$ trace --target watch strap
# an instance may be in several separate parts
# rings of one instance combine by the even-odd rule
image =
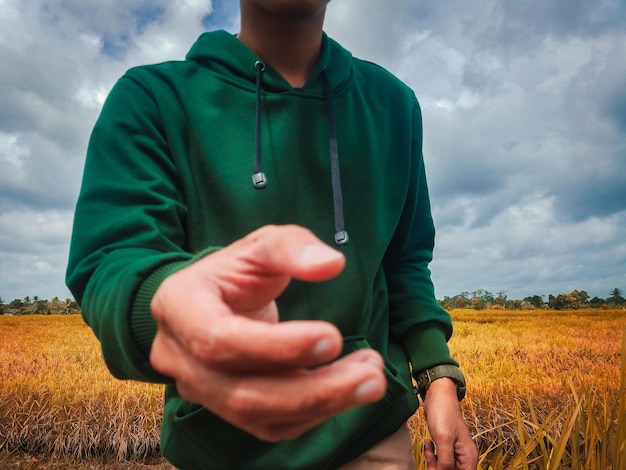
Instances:
[[[442,364],[424,370],[414,375],[417,386],[417,390],[423,401],[425,399],[426,393],[431,383],[436,380],[444,377],[449,378],[454,382],[457,388],[457,396],[460,402],[464,398],[466,391],[466,384],[465,379],[459,367],[451,364]]]

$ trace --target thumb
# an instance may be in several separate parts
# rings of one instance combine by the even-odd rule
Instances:
[[[244,250],[245,256],[251,257],[248,261],[253,261],[266,272],[281,275],[285,275],[306,281],[322,281],[338,275],[343,269],[345,265],[345,258],[342,253],[321,241],[308,229],[294,225],[285,225],[281,226],[265,226],[253,232],[231,246],[240,245],[249,249]]]
[[[329,279],[339,274],[345,266],[345,259],[343,254],[319,240],[310,230],[295,225],[265,226],[249,234],[221,250],[213,253],[201,261],[205,279],[211,279],[225,303],[235,310],[246,311],[264,308],[284,290],[292,278],[312,282]]]

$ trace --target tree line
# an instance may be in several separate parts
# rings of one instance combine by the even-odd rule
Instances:
[[[501,291],[496,294],[483,289],[479,289],[472,292],[463,292],[452,297],[447,296],[442,300],[438,300],[439,304],[447,310],[458,309],[474,309],[478,310],[491,309],[518,309],[522,310],[539,309],[552,309],[556,310],[590,308],[626,308],[626,300],[621,289],[613,288],[606,299],[595,297],[591,298],[585,290],[546,296],[534,295],[520,299],[509,299],[505,292]],[[46,315],[57,314],[65,315],[81,313],[76,300],[69,298],[62,300],[56,297],[51,300],[41,299],[37,296],[31,297],[27,296],[23,299],[15,299],[7,304],[0,297],[0,315],[17,315],[40,314]]]
[[[77,303],[74,299],[68,298],[64,300],[55,297],[51,300],[41,299],[37,296],[28,296],[23,299],[16,299],[6,304],[0,297],[0,315],[18,315],[41,314],[45,315],[58,314],[64,315],[81,313]]]
[[[614,288],[609,292],[609,296],[603,299],[596,296],[591,298],[585,290],[575,290],[569,293],[563,293],[556,295],[535,295],[526,297],[522,299],[509,299],[504,291],[494,294],[483,289],[472,292],[463,292],[452,297],[447,296],[442,300],[438,300],[439,304],[447,310],[451,310],[457,308],[482,310],[487,309],[517,309],[521,310],[542,309],[552,309],[556,310],[590,308],[626,308],[626,300],[623,296],[623,291],[619,288]]]

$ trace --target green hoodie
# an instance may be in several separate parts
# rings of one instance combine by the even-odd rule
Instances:
[[[434,233],[422,156],[422,128],[420,108],[412,91],[384,69],[356,58],[325,35],[318,65],[303,88],[294,90],[270,65],[260,74],[259,105],[257,101],[257,56],[230,33],[220,31],[203,34],[188,53],[187,60],[133,68],[118,81],[104,105],[90,140],[80,197],[77,206],[66,282],[82,307],[83,316],[101,342],[105,361],[115,377],[167,384],[162,430],[162,453],[181,469],[335,468],[351,460],[400,427],[419,406],[412,385],[409,362],[416,371],[441,363],[453,364],[446,343],[452,332],[450,317],[436,304],[428,267],[432,254]],[[277,301],[282,319],[318,319],[333,322],[344,334],[344,353],[372,346],[385,357],[388,392],[382,401],[342,413],[295,440],[272,444],[260,441],[178,395],[173,380],[154,371],[147,358],[157,328],[148,304],[163,278],[266,224],[300,224],[331,245],[343,222],[351,240],[342,248],[347,260],[345,270],[334,280],[317,283],[293,281]],[[262,169],[269,183],[262,192],[252,186],[256,153],[262,154]],[[331,165],[335,131],[340,173]],[[254,143],[259,136],[259,153]]]

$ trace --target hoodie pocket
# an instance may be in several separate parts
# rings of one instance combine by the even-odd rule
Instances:
[[[406,374],[405,378],[402,373],[396,370],[386,358],[385,361],[384,373],[387,381],[387,391],[383,399],[392,402],[399,397],[407,393],[410,389],[406,380],[410,376]],[[345,356],[355,351],[362,349],[372,349],[366,337],[359,335],[344,337],[344,344],[341,356]],[[408,359],[406,362],[408,372]]]
[[[403,377],[394,370],[393,366],[389,365],[384,370],[387,382],[387,392],[380,401],[351,409],[333,417],[324,423],[294,440],[273,444],[261,441],[241,430],[225,422],[205,409],[195,406],[181,406],[174,417],[175,432],[170,437],[166,456],[175,465],[181,468],[198,468],[231,469],[236,468],[271,469],[325,469],[349,448],[353,447],[363,433],[373,427],[387,413],[394,403],[406,396],[409,390]],[[363,336],[351,336],[344,338],[342,357],[356,350],[371,347]],[[398,422],[398,427],[403,423]]]

